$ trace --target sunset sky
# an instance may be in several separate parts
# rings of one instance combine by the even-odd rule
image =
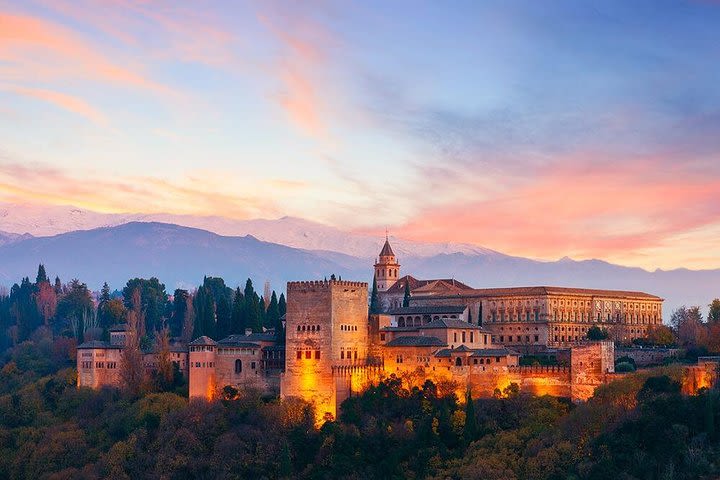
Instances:
[[[622,1],[314,2],[190,2],[42,0],[0,2],[0,201],[73,205],[104,212],[170,212],[246,218],[297,216],[347,229],[379,234],[387,226],[395,235],[417,240],[473,243],[511,254],[544,259],[595,258],[647,268],[720,268],[720,2]]]

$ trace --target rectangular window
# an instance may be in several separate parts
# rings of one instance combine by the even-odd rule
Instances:
[[[251,369],[254,369],[252,370],[256,369],[256,362],[252,361],[254,362],[251,362]]]
[[[470,343],[474,343],[474,332],[470,332]]]
[[[534,341],[537,342],[539,341],[539,336],[537,335],[534,336]]]
[[[310,350],[306,350],[305,354],[305,358],[307,359],[311,359],[312,354]]]
[[[385,333],[381,333],[380,336],[381,341],[385,341]]]
[[[315,359],[318,360],[320,359],[320,350],[316,350],[315,353]]]
[[[295,353],[297,353],[297,360],[303,359],[302,358],[302,352],[303,351],[299,350]]]
[[[454,340],[452,341],[457,342],[457,332],[454,332],[453,335]]]
[[[496,363],[499,363],[500,361],[500,357],[496,357]]]
[[[357,350],[355,350],[354,353],[354,359],[357,360]]]
[[[502,335],[499,337],[500,341],[500,342],[504,342],[504,336]]]
[[[465,343],[466,339],[466,333],[464,330],[462,333],[462,343]]]
[[[340,354],[340,358],[343,359],[345,358],[345,354],[344,350],[341,350]]]

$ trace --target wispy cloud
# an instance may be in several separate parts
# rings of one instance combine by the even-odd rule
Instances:
[[[140,69],[130,69],[118,63],[96,49],[88,40],[84,39],[72,30],[37,17],[4,13],[0,13],[0,58],[3,62],[0,71],[4,79],[12,81],[39,82],[56,81],[68,78],[79,80],[94,79],[129,88],[146,90],[155,93],[167,94],[172,91],[166,86],[154,81]]]
[[[82,99],[71,95],[46,89],[22,87],[23,86],[9,86],[0,84],[0,90],[7,90],[29,97],[48,102],[62,109],[82,116],[95,123],[102,125],[107,125],[107,117],[101,112]]]
[[[216,172],[211,175],[207,173],[195,176],[190,172],[175,182],[161,178],[135,175],[122,177],[109,177],[93,172],[85,172],[80,178],[61,169],[39,164],[13,161],[6,156],[0,164],[0,201],[43,203],[59,205],[73,205],[103,212],[173,213],[180,214],[204,214],[217,213],[227,217],[243,219],[278,215],[279,210],[275,202],[263,193],[267,186],[265,180],[255,181],[255,190],[245,195],[219,189],[213,179],[227,178],[227,174]]]

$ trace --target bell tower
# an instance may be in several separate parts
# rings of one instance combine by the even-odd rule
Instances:
[[[378,292],[385,292],[398,280],[400,273],[400,266],[390,245],[388,236],[386,232],[386,240],[377,260],[374,266],[374,273]]]

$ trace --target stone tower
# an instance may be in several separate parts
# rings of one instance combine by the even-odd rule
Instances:
[[[377,260],[374,266],[374,273],[378,292],[385,292],[398,280],[400,273],[400,266],[390,245],[389,240],[386,233],[386,240]]]
[[[287,286],[286,346],[285,371],[281,380],[281,397],[298,397],[315,404],[317,421],[337,416],[338,399],[347,398],[347,384],[335,375],[336,370],[366,364],[368,343],[368,322],[367,283],[331,280],[328,281],[289,282]]]

